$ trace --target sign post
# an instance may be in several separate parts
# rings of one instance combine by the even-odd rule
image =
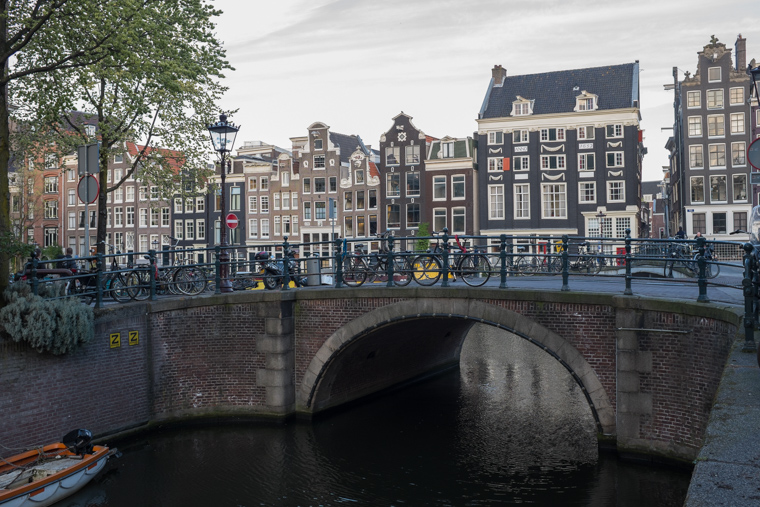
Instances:
[[[78,175],[83,176],[78,187],[78,194],[80,198],[85,204],[85,256],[89,256],[90,252],[90,233],[89,226],[90,222],[89,211],[89,204],[96,200],[99,192],[97,185],[97,181],[91,174],[97,172],[99,157],[99,143],[95,143],[77,147],[78,163]],[[90,179],[95,180],[96,190],[92,195]],[[88,182],[84,184],[84,198],[81,189],[83,180]]]

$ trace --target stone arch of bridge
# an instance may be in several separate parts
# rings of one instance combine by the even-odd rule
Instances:
[[[399,302],[379,308],[353,320],[335,331],[325,342],[311,361],[299,388],[297,404],[309,412],[314,413],[320,410],[315,401],[319,396],[320,388],[326,388],[325,383],[331,369],[335,370],[346,353],[364,338],[402,324],[448,320],[452,329],[456,329],[456,322],[467,325],[458,327],[463,332],[462,340],[471,326],[478,323],[494,326],[514,334],[541,348],[564,366],[584,393],[600,433],[606,435],[616,435],[616,417],[609,397],[593,368],[579,351],[564,338],[533,320],[519,313],[476,300],[466,299],[420,299]],[[461,340],[455,354],[458,359]]]

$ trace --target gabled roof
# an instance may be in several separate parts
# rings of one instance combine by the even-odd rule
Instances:
[[[481,119],[507,117],[511,116],[513,102],[520,96],[526,99],[535,101],[533,107],[533,115],[573,112],[576,105],[576,97],[585,90],[598,96],[598,110],[607,110],[637,107],[639,99],[638,62],[628,64],[525,75],[507,76],[502,86],[495,86],[492,79],[479,115]]]
[[[338,147],[340,151],[340,159],[341,163],[348,163],[350,155],[360,146],[365,147],[363,144],[358,136],[341,134],[330,131],[329,134],[330,140],[332,144]],[[364,147],[365,153],[367,151]]]

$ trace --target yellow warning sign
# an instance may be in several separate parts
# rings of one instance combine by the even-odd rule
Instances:
[[[116,348],[120,347],[121,343],[120,338],[120,333],[111,333],[110,336],[110,348]]]
[[[136,329],[135,331],[129,331],[129,345],[131,346],[138,345],[139,343],[139,333]]]

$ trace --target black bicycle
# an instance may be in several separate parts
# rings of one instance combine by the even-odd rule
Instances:
[[[687,276],[693,278],[699,276],[699,251],[693,252],[689,245],[685,243],[678,242],[671,245],[668,252],[668,257],[665,262],[664,271],[664,276],[668,278],[673,278],[673,270],[683,273]],[[720,271],[720,265],[715,262],[712,244],[706,244],[704,249],[705,267],[705,277],[709,279],[717,277]]]
[[[442,272],[444,250],[448,252],[448,270],[454,281],[460,276],[468,286],[481,286],[487,282],[490,277],[492,267],[486,255],[479,249],[468,250],[459,240],[458,235],[454,237],[458,251],[453,251],[453,245],[441,245],[440,239],[437,233],[432,233],[432,236],[437,237],[435,245],[430,252],[417,256],[411,263],[412,274],[417,283],[424,286],[434,285],[440,279]]]

